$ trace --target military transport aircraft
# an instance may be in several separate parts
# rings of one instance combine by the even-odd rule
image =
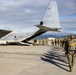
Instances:
[[[25,43],[30,40],[48,31],[59,31],[61,27],[60,26],[59,17],[57,5],[56,1],[51,1],[45,13],[43,18],[40,23],[41,24],[38,24],[32,27],[27,28],[24,30],[17,31],[3,30],[0,29],[0,39],[2,43],[13,43],[24,42]]]

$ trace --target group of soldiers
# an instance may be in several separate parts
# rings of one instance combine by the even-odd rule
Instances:
[[[66,42],[66,38],[58,38],[60,39],[55,38],[55,40],[51,40],[52,44],[52,46],[63,47],[64,45],[65,40]]]
[[[62,39],[58,39],[52,40],[52,45],[55,45],[61,47],[64,52],[65,52],[65,57],[66,55],[68,60],[69,66],[70,71],[69,69],[70,73],[71,72],[73,68],[74,62],[75,64],[76,51],[76,40],[74,35],[68,35],[67,37]]]
[[[76,55],[76,41],[75,36],[71,35],[69,35],[65,38],[59,39],[52,39],[50,42],[52,46],[56,46],[61,48],[65,53],[65,57],[66,55],[68,60],[70,72],[72,71],[75,59]],[[37,44],[37,41],[39,42],[39,45],[48,45],[48,41],[50,40],[46,39],[43,39],[43,40],[34,40],[34,43]]]
[[[62,39],[56,39],[58,38],[54,39],[56,40],[52,39],[51,42],[53,46],[57,46],[60,47],[61,45],[61,43]]]
[[[51,39],[45,38],[47,39],[35,39],[34,41],[34,45],[49,45],[47,46],[51,45],[49,46],[55,46],[59,47],[63,45],[64,39],[60,39],[54,38],[56,39]]]
[[[48,45],[49,40],[47,39],[35,39],[34,41],[34,45]]]

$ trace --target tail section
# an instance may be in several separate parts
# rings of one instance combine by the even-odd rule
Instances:
[[[60,25],[59,18],[58,9],[56,1],[51,1],[47,9],[41,22],[39,23],[41,24],[36,26],[42,29],[55,30],[56,31],[61,28]]]
[[[39,25],[36,25],[36,27],[40,28],[30,37],[22,41],[22,42],[26,42],[44,33],[48,31],[59,31],[60,27],[59,17],[57,5],[55,1],[51,1],[51,2],[46,11],[46,13],[45,13],[43,18]]]

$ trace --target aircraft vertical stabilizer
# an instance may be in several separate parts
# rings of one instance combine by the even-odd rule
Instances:
[[[41,22],[40,21],[40,25],[50,28],[57,28],[57,29],[61,28],[60,25],[59,17],[57,4],[56,1],[51,1],[47,9]]]

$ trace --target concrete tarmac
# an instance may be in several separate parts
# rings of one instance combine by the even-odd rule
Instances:
[[[74,64],[73,71],[71,72],[69,72],[69,69],[67,59],[64,54],[64,53],[61,49],[57,47],[43,46],[0,46],[0,75],[76,75],[76,70],[75,72],[76,68],[76,64]]]

